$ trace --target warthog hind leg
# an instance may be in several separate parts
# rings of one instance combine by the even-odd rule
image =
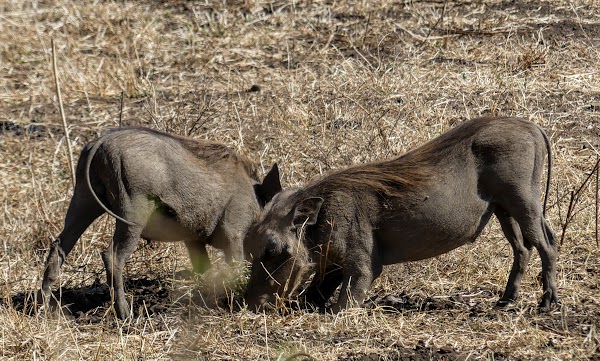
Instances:
[[[556,272],[557,250],[555,237],[547,222],[542,215],[541,206],[532,202],[528,205],[525,201],[526,204],[521,206],[527,211],[511,210],[509,212],[518,223],[522,233],[523,239],[525,244],[529,244],[536,248],[540,256],[542,263],[542,279],[543,295],[539,307],[544,308],[550,307],[552,303],[558,303],[558,296],[556,284]]]
[[[70,253],[78,239],[94,220],[104,213],[103,209],[92,198],[88,196],[88,192],[82,191],[81,186],[77,187],[69,205],[63,230],[51,246],[46,262],[41,291],[38,295],[39,300],[45,299],[50,295],[52,288],[56,283],[58,279],[60,270],[66,256]]]
[[[123,273],[124,264],[137,247],[142,230],[142,226],[131,226],[117,221],[116,228],[112,243],[106,251],[102,253],[102,258],[105,266],[107,277],[107,282],[111,289],[116,313],[118,318],[123,319],[129,316],[129,309],[124,288]]]
[[[544,246],[547,254],[546,257],[546,266],[544,266],[544,257],[542,257],[543,271],[543,278],[542,276],[544,291],[541,303],[539,305],[540,308],[548,308],[554,303],[559,303],[556,284],[556,272],[557,250],[557,245],[555,236],[546,219],[542,215],[541,219],[543,235],[544,235]]]
[[[513,218],[501,208],[497,208],[495,214],[498,219],[504,234],[508,240],[512,247],[514,260],[504,294],[498,302],[496,307],[503,307],[515,300],[518,294],[521,281],[528,265],[531,253],[532,245],[524,241],[519,225],[514,218]]]

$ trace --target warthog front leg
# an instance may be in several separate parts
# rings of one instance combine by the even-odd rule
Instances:
[[[207,271],[211,266],[210,260],[208,256],[205,244],[201,242],[197,241],[186,241],[185,244],[188,251],[193,268],[193,272],[196,274],[201,274]]]
[[[38,302],[46,302],[52,291],[52,287],[58,282],[60,268],[64,262],[66,256],[60,245],[60,237],[54,242],[52,244],[47,259],[41,289],[38,295]]]
[[[327,302],[331,297],[338,287],[343,281],[343,273],[341,268],[335,268],[337,269],[328,270],[322,275],[316,275],[307,289],[305,293],[305,302],[317,308],[323,308]]]
[[[235,219],[239,220],[242,225],[231,221],[227,222],[221,221],[211,236],[209,242],[210,245],[222,250],[224,254],[227,264],[232,265],[234,261],[241,261],[244,259],[243,244],[244,232],[240,231],[240,229],[246,229],[250,221],[246,222],[240,220],[247,215],[239,215],[244,213],[242,212],[238,212]],[[228,218],[235,217],[233,216],[229,216]]]
[[[126,261],[137,247],[142,230],[142,226],[130,226],[118,221],[112,243],[106,251],[102,253],[102,258],[105,266],[107,277],[107,284],[111,287],[115,310],[118,318],[123,319],[129,316],[129,306],[126,299],[123,278],[123,269]]]
[[[357,261],[352,264],[343,270],[343,280],[338,301],[332,308],[332,312],[336,313],[354,305],[361,305],[365,298],[366,294],[372,283],[381,273],[383,268],[378,252],[374,250],[372,255],[367,255],[349,258]]]

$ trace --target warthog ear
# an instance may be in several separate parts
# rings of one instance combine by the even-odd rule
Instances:
[[[311,197],[302,200],[295,205],[293,212],[293,218],[292,223],[294,227],[300,227],[305,224],[306,225],[314,225],[317,221],[318,215],[321,207],[324,201],[324,199],[320,197]]]
[[[254,185],[255,194],[260,205],[263,207],[278,193],[282,190],[280,181],[280,177],[277,163],[275,163],[265,177],[262,183]]]

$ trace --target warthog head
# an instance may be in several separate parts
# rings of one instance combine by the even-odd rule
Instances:
[[[319,210],[324,200],[318,197],[302,198],[293,190],[288,190],[276,195],[266,207],[260,217],[248,231],[245,240],[247,259],[252,259],[252,269],[245,297],[250,309],[257,309],[267,302],[272,301],[272,296],[276,295],[280,298],[284,298],[295,290],[301,282],[304,276],[313,266],[309,256],[309,252],[302,241],[306,227],[316,223]]]

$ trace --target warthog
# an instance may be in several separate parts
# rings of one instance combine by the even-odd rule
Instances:
[[[540,127],[526,120],[513,118],[478,118],[464,123],[421,146],[395,159],[359,165],[336,171],[315,180],[303,187],[284,191],[275,196],[246,234],[247,250],[254,258],[245,298],[250,308],[261,307],[274,293],[283,298],[294,290],[311,270],[317,272],[305,293],[307,300],[320,307],[324,306],[338,286],[342,286],[334,312],[345,308],[354,301],[361,303],[373,280],[381,274],[383,265],[426,259],[448,252],[477,238],[494,213],[498,219],[504,233],[514,250],[514,260],[506,288],[498,304],[502,306],[515,299],[533,247],[539,252],[542,262],[543,297],[539,307],[546,307],[558,301],[556,282],[556,240],[544,216],[551,171],[551,156],[548,138]],[[548,162],[545,205],[541,204],[539,186],[546,154]]]
[[[124,318],[130,314],[125,295],[122,275],[124,263],[136,248],[140,238],[159,241],[185,241],[195,273],[202,273],[211,265],[205,248],[207,244],[223,250],[227,261],[243,259],[243,241],[245,232],[266,202],[280,189],[278,168],[275,164],[262,183],[258,182],[252,163],[225,145],[215,142],[189,139],[144,128],[126,128],[110,132],[85,146],[77,164],[75,189],[66,216],[64,228],[49,250],[40,294],[46,301],[58,277],[60,267],[80,236],[94,220],[106,212],[117,218],[112,244],[102,255],[107,274],[107,283],[114,287],[114,298],[117,317]]]

